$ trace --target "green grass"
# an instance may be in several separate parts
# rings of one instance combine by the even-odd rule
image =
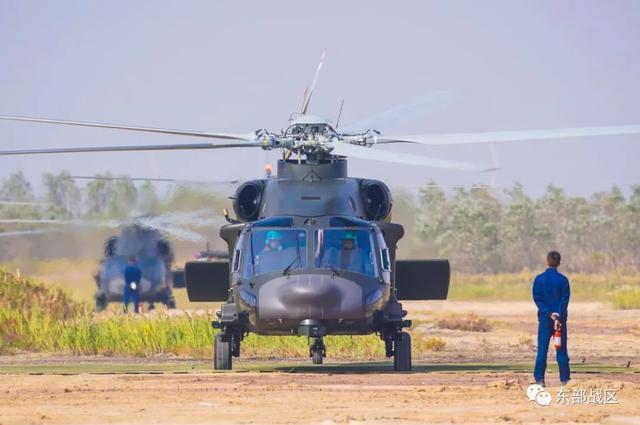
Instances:
[[[613,304],[615,308],[620,309],[640,309],[640,288],[627,287],[616,290],[613,295]]]
[[[531,285],[537,273],[525,270],[519,273],[507,273],[491,275],[482,275],[452,274],[448,300],[490,301],[494,300],[507,301],[516,301],[531,300]],[[571,301],[598,301],[613,302],[618,291],[623,288],[629,288],[640,292],[640,274],[629,275],[612,273],[602,274],[591,274],[567,273],[571,286]]]
[[[34,352],[55,352],[82,355],[95,355],[148,357],[160,354],[168,354],[206,360],[211,357],[214,332],[210,314],[173,313],[159,311],[144,316],[126,315],[109,312],[101,314],[92,313],[88,303],[74,301],[66,291],[14,275],[6,271],[0,271],[0,353],[12,353],[20,350]],[[251,334],[242,342],[242,356],[254,358],[308,358],[308,342],[306,338],[289,336],[267,337]],[[326,341],[332,359],[384,359],[384,344],[376,335],[362,336],[328,336]],[[432,341],[415,332],[414,337],[414,354],[419,358],[421,353],[429,351],[441,351],[444,347],[444,341]]]
[[[531,285],[538,271],[523,270],[517,273],[483,274],[466,274],[456,273],[454,264],[449,293],[449,300],[474,301],[531,301]],[[8,270],[21,270],[25,273],[49,284],[67,289],[74,299],[94,303],[95,282],[92,276],[98,268],[97,262],[92,260],[73,260],[67,259],[45,260],[22,259],[2,265]],[[635,288],[640,290],[640,273],[611,273],[598,274],[566,273],[571,283],[572,301],[596,301],[613,302],[616,292],[625,288]],[[174,294],[180,308],[198,309],[217,308],[216,303],[189,303],[185,289],[176,289]],[[182,264],[182,260],[175,263]]]

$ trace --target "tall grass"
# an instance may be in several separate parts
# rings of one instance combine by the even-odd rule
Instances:
[[[613,304],[615,308],[622,309],[640,309],[640,288],[629,287],[625,287],[617,290],[613,295]]]
[[[0,352],[9,353],[19,350],[43,352],[57,352],[84,355],[100,354],[118,356],[136,356],[143,357],[165,354],[205,359],[211,357],[214,332],[212,328],[210,315],[205,313],[195,314],[187,313],[173,314],[158,312],[143,316],[115,314],[93,314],[86,303],[75,301],[65,291],[13,275],[5,271],[0,271]],[[291,358],[308,356],[308,340],[303,337],[267,337],[251,334],[242,342],[242,353],[243,357],[266,358]],[[328,336],[326,341],[331,359],[380,359],[384,357],[384,344],[376,335],[363,336]],[[441,351],[444,347],[444,341],[432,341],[415,332],[414,337],[414,356],[429,351]]]
[[[508,301],[531,300],[531,293],[532,283],[537,273],[525,270],[518,273],[510,273],[491,275],[479,275],[453,274],[450,286],[449,300],[497,300]],[[628,275],[611,273],[605,274],[584,274],[572,273],[567,275],[571,285],[571,301],[614,301],[614,294],[622,288],[634,288],[640,292],[640,274]]]

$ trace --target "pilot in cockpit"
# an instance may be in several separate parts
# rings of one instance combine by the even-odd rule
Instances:
[[[345,231],[342,235],[340,248],[334,247],[328,249],[327,254],[326,263],[339,270],[344,270],[361,273],[365,273],[366,259],[366,253],[358,246],[355,232],[351,231]]]
[[[282,251],[283,248],[282,243],[282,237],[281,233],[275,230],[267,231],[265,242],[265,246],[261,252],[273,252]]]

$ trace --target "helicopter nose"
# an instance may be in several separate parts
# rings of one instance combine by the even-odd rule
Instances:
[[[336,276],[308,274],[279,277],[263,284],[258,291],[258,316],[263,320],[294,319],[298,320],[307,319],[329,320],[334,319],[361,319],[364,314],[364,308],[361,287],[352,281]]]

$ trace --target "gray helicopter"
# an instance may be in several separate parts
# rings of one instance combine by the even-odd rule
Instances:
[[[175,278],[172,268],[174,258],[174,252],[170,241],[164,237],[158,229],[135,223],[122,228],[119,235],[108,238],[104,246],[104,257],[101,261],[99,270],[95,277],[97,289],[95,296],[97,312],[103,311],[110,302],[122,301],[124,294],[124,277],[123,273],[129,257],[134,256],[137,260],[142,272],[142,279],[139,285],[139,292],[140,302],[149,302],[149,309],[153,309],[156,302],[160,302],[170,309],[176,308],[175,298],[172,291],[174,287],[179,287],[181,280],[179,272]]]
[[[212,220],[202,216],[208,211],[196,211],[189,213],[180,213],[157,215],[141,215],[124,221],[116,220],[88,220],[72,219],[68,220],[44,219],[23,220],[19,219],[0,220],[0,224],[37,227],[34,229],[7,231],[0,232],[0,237],[32,236],[90,228],[118,229],[118,233],[106,239],[103,249],[103,256],[99,263],[99,268],[94,277],[96,283],[95,304],[95,312],[101,312],[112,302],[122,302],[124,295],[124,279],[123,272],[129,257],[135,256],[142,272],[142,279],[138,290],[140,302],[147,302],[150,310],[155,308],[155,303],[161,303],[171,310],[177,307],[172,289],[185,287],[184,272],[182,268],[173,269],[174,259],[174,250],[169,236],[177,240],[196,242],[203,240],[201,235],[183,226],[188,224],[202,226],[219,225],[219,220]],[[227,254],[208,250],[199,253],[198,258],[224,258]],[[18,203],[11,201],[0,201],[0,204],[15,205],[40,205],[40,203]],[[96,177],[102,179],[106,177]]]
[[[300,112],[292,116],[286,130],[275,134],[264,129],[244,134],[200,132],[22,117],[0,116],[0,119],[149,132],[223,140],[219,142],[182,144],[36,149],[1,151],[0,155],[20,155],[89,152],[174,150],[202,150],[252,147],[267,150],[280,149],[283,157],[278,161],[276,177],[249,181],[240,185],[233,198],[234,219],[224,212],[228,223],[220,228],[220,236],[228,244],[228,261],[190,261],[185,264],[186,286],[190,301],[223,302],[212,327],[219,328],[214,341],[214,369],[232,369],[232,358],[240,356],[242,339],[248,334],[307,336],[310,342],[309,354],[314,364],[321,364],[326,354],[324,336],[378,334],[385,345],[387,357],[393,357],[394,371],[411,371],[411,336],[404,330],[412,325],[400,301],[447,299],[451,268],[447,260],[396,260],[397,245],[404,233],[403,226],[391,221],[392,197],[386,185],[379,180],[348,177],[347,157],[404,164],[472,171],[487,171],[493,168],[463,162],[375,149],[376,144],[413,143],[431,145],[467,144],[628,134],[640,134],[640,125],[478,133],[386,136],[373,129],[356,132],[339,132],[326,120],[311,116],[307,112],[322,64],[321,60],[312,83],[306,91]]]

